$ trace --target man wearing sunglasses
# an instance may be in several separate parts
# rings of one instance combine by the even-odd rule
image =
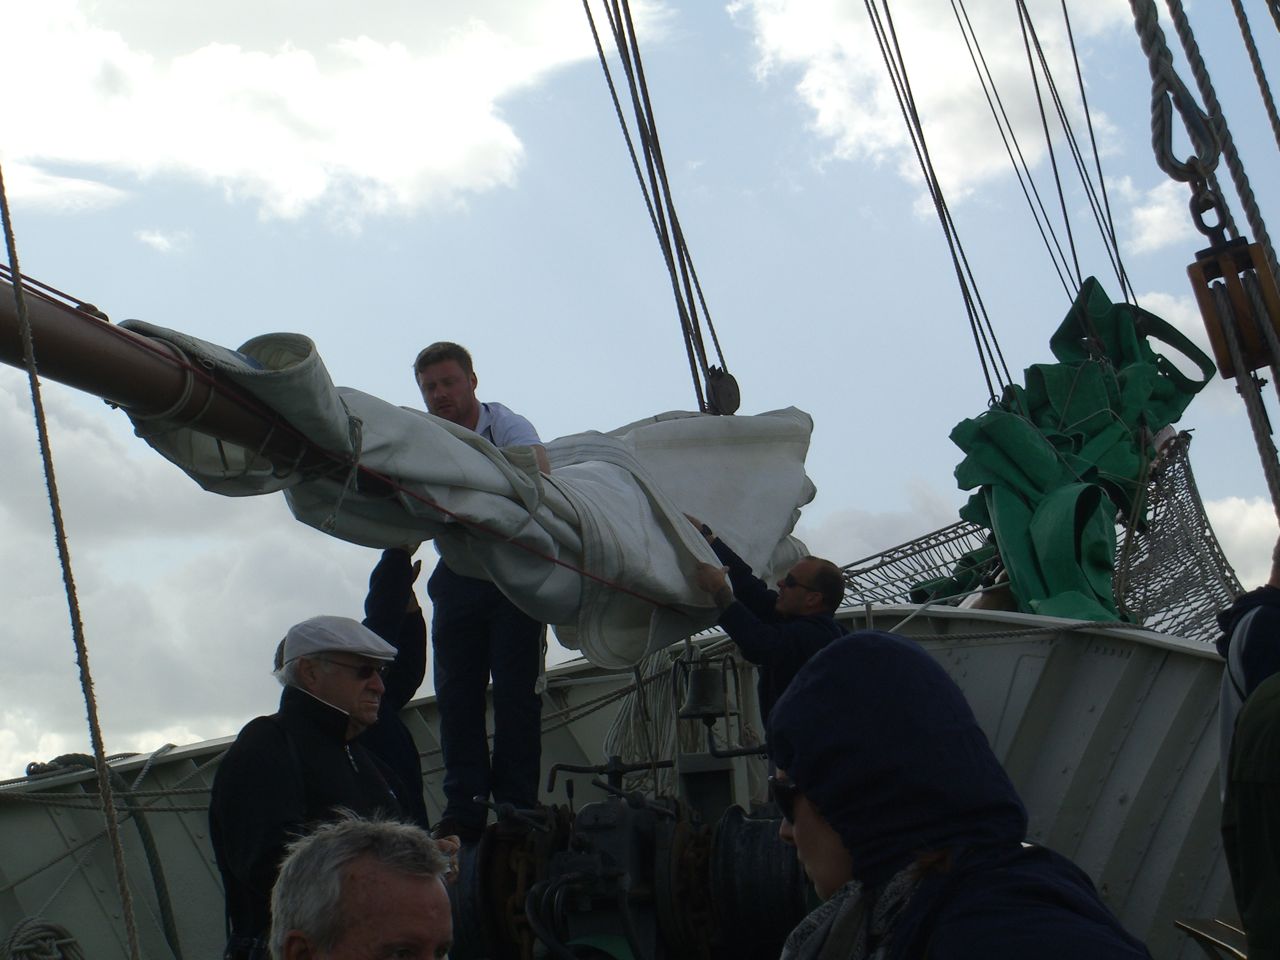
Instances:
[[[397,650],[357,621],[342,617],[319,616],[290,627],[279,649],[275,675],[284,688],[277,713],[255,719],[244,727],[224,757],[213,780],[210,803],[210,837],[224,886],[229,939],[224,956],[230,960],[265,959],[271,891],[286,845],[315,823],[333,819],[341,809],[365,816],[402,814],[402,806],[395,792],[400,782],[355,739],[376,722],[385,688],[381,677]]]
[[[798,561],[773,589],[753,574],[752,569],[697,518],[689,516],[724,565],[700,564],[695,573],[695,584],[712,597],[721,611],[719,622],[740,650],[744,658],[758,667],[757,690],[762,719],[767,723],[771,709],[800,668],[817,652],[846,631],[833,619],[844,594],[844,580],[838,567],[829,560],[808,556]]]

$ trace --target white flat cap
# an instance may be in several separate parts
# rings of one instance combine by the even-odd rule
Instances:
[[[301,657],[327,652],[344,652],[379,660],[392,660],[397,656],[397,650],[359,622],[349,618],[334,616],[317,616],[296,624],[288,630],[283,642],[283,664]]]

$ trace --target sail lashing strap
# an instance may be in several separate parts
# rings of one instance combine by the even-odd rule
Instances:
[[[645,204],[667,267],[699,409],[704,412],[730,414],[737,410],[740,400],[736,381],[730,374],[676,210],[661,149],[654,112],[645,76],[629,0],[600,0],[626,80],[635,119],[635,139],[630,131],[589,1],[582,0],[600,62]],[[720,364],[710,364],[701,328],[704,321]],[[634,141],[639,139],[644,158],[643,172]]]
[[[56,545],[62,572],[83,696],[85,701],[99,795],[110,842],[131,960],[141,960],[139,939],[120,835],[105,747],[99,720],[82,619],[80,611],[54,469],[47,425],[42,401],[31,327],[23,290],[14,229],[1,167],[0,168],[0,214],[10,269],[15,280],[13,289],[38,436],[52,516]]]

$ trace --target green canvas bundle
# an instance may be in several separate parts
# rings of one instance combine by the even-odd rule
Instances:
[[[1068,314],[1049,342],[1057,363],[1033,365],[1025,371],[1024,386],[1011,385],[987,412],[957,424],[950,436],[966,455],[954,472],[960,489],[977,489],[959,515],[990,530],[1021,611],[1074,619],[1111,620],[1119,618],[1112,586],[1118,519],[1142,523],[1147,469],[1154,456],[1153,439],[1160,430],[1178,420],[1193,397],[1214,375],[1214,363],[1184,335],[1156,315],[1129,304],[1113,304],[1094,277],[1085,280]],[[977,571],[989,565],[991,546],[962,557],[951,577],[916,586],[913,599],[939,598],[967,592],[976,586]],[[1154,341],[1182,354],[1203,376],[1191,378],[1152,346]]]

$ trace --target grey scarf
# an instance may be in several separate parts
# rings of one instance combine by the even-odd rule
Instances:
[[[865,896],[863,885],[857,880],[850,880],[828,900],[804,918],[788,937],[784,945],[780,960],[877,960],[883,956],[892,925],[916,888],[920,878],[914,865],[909,865],[893,876],[873,900]]]

